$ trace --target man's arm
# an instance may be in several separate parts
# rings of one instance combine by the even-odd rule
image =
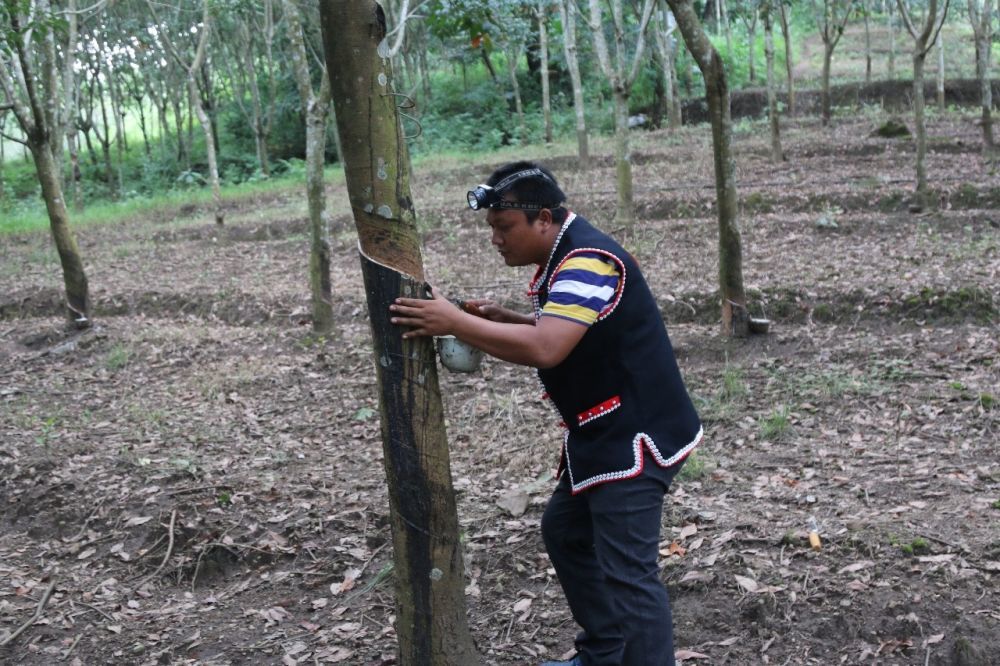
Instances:
[[[551,368],[562,362],[586,333],[588,326],[557,317],[546,316],[533,323],[501,323],[463,312],[434,291],[432,299],[399,299],[390,307],[392,323],[412,327],[402,337],[452,335],[501,360],[539,368]]]

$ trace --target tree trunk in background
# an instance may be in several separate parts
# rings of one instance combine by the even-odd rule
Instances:
[[[927,185],[926,162],[926,134],[925,111],[924,78],[924,66],[926,54],[915,51],[913,58],[913,97],[914,121],[917,141],[916,160],[916,197],[915,202],[917,206],[922,207],[926,205]]]
[[[787,107],[787,112],[790,116],[795,114],[795,98],[793,64],[793,53],[789,22],[788,19],[788,9],[784,3],[779,3],[779,14],[784,44],[786,67]]]
[[[938,64],[936,82],[937,104],[938,111],[943,113],[946,107],[945,90],[945,57],[943,41],[944,36],[942,31],[938,36],[937,42]]]
[[[895,30],[895,0],[888,0],[888,34],[889,41],[888,66],[888,78],[891,80],[896,78],[895,65],[896,53]]]
[[[550,82],[547,25],[547,3],[543,2],[536,9],[536,16],[539,26],[540,70],[542,93],[542,106],[544,122],[544,141],[548,144],[553,141],[550,93]]]
[[[907,29],[914,39],[913,62],[913,104],[917,143],[916,160],[916,190],[913,203],[915,209],[921,209],[928,204],[928,188],[926,166],[926,136],[924,82],[924,69],[926,57],[940,36],[940,32],[947,15],[949,4],[947,0],[938,22],[938,0],[929,0],[922,26],[916,25],[904,0],[897,0],[897,7]]]
[[[209,9],[209,0],[203,0],[202,9],[202,25],[195,57],[187,73],[189,104],[193,108],[204,133],[209,174],[209,182],[212,193],[215,223],[219,225],[224,224],[224,211],[221,198],[221,192],[216,153],[216,141],[211,120],[204,106],[202,97],[198,87],[197,77],[201,74],[202,66],[206,60],[207,45],[211,29],[211,15]]]
[[[524,45],[522,41],[514,44],[509,44],[505,50],[508,67],[508,71],[514,99],[519,131],[518,143],[522,145],[526,144],[528,140],[528,132],[519,83],[517,76],[517,66],[522,54]]]
[[[617,202],[615,223],[623,227],[626,235],[630,237],[634,236],[635,218],[628,121],[628,101],[631,89],[636,79],[643,56],[646,29],[651,18],[654,0],[645,0],[640,11],[638,33],[630,62],[625,39],[626,27],[622,0],[610,0],[615,49],[613,55],[609,50],[604,34],[600,0],[590,0],[589,21],[601,69],[609,82],[614,100],[615,140],[614,150],[616,166]]]
[[[727,55],[731,60],[733,55],[731,22],[729,18],[726,0],[717,0],[718,3],[721,9],[722,19],[726,43]]]
[[[676,85],[676,68],[672,35],[676,27],[673,17],[666,5],[665,0],[658,0],[653,29],[656,47],[655,52],[659,54],[659,59],[662,63],[663,86],[668,118],[668,126],[671,130],[679,128],[681,122],[679,101],[675,95]]]
[[[766,82],[771,145],[771,158],[773,162],[781,162],[783,158],[780,136],[780,124],[777,101],[774,67],[774,54],[772,8],[768,3],[761,6],[761,12],[764,24],[765,38]]]
[[[576,40],[576,0],[560,0],[560,8],[563,27],[564,47],[567,65],[570,75],[576,124],[576,131],[578,147],[578,157],[581,170],[589,167],[589,154],[588,137],[585,114],[585,107]]]
[[[11,33],[15,34],[10,64],[0,57],[0,86],[10,101],[15,118],[26,139],[35,167],[49,219],[51,232],[60,259],[67,302],[67,317],[70,324],[79,330],[91,326],[89,288],[79,249],[69,224],[69,218],[61,186],[60,167],[54,160],[50,145],[53,135],[47,124],[49,116],[45,109],[54,107],[56,101],[40,99],[36,85],[38,73],[42,81],[51,80],[54,75],[51,71],[36,72],[31,69],[32,58],[26,50],[20,15],[14,9],[9,13]],[[54,67],[54,60],[42,57],[43,68]],[[24,103],[18,90],[23,91]],[[53,94],[58,91],[50,89]]]
[[[283,0],[284,12],[290,46],[292,71],[306,117],[306,186],[311,233],[310,274],[312,322],[313,330],[319,333],[328,333],[333,330],[334,324],[330,267],[330,234],[324,184],[324,161],[326,141],[326,125],[330,100],[329,78],[323,72],[320,94],[316,95],[313,89],[309,69],[309,57],[305,45],[300,14],[294,0]]]
[[[455,496],[452,485],[442,403],[431,337],[402,340],[400,328],[390,323],[388,306],[398,297],[424,297],[426,288],[410,189],[407,150],[393,94],[391,64],[376,51],[386,32],[383,9],[371,0],[320,0],[320,13],[327,66],[343,146],[346,182],[358,234],[361,264],[365,283],[379,393],[384,457],[390,505],[397,617],[395,625],[401,666],[475,666],[482,663],[469,633],[464,596],[465,583]]]
[[[66,137],[66,146],[69,156],[68,182],[64,177],[64,190],[69,189],[72,193],[72,204],[74,212],[82,212],[83,206],[80,180],[78,134],[76,123],[78,90],[75,76],[76,70],[75,52],[78,32],[77,0],[68,0],[66,14],[66,45],[64,49],[62,94],[63,98],[62,112],[60,122]],[[62,166],[62,160],[58,159],[55,164]]]
[[[985,154],[992,156],[995,145],[992,129],[992,92],[990,78],[991,43],[993,38],[992,15],[992,8],[993,0],[982,0],[981,8],[976,0],[968,0],[968,12],[974,33],[976,48],[976,70],[980,88],[981,118]]]
[[[735,179],[736,171],[732,150],[732,129],[729,94],[726,74],[723,62],[706,35],[696,15],[691,0],[667,0],[673,12],[685,42],[703,74],[706,86],[706,95],[712,129],[719,230],[719,277],[723,336],[748,337],[750,318],[747,308],[742,269],[742,244],[738,221],[738,199]]]
[[[746,23],[748,34],[748,60],[749,70],[748,75],[750,84],[756,83],[755,50],[756,33],[758,18],[758,9],[751,2],[747,9],[753,13],[752,18]]]
[[[830,94],[830,78],[833,50],[830,46],[824,45],[821,80],[821,121],[823,126],[828,126],[831,120],[832,112]]]
[[[869,10],[870,10],[870,0],[862,0],[862,12],[864,28],[865,56],[865,80],[866,84],[871,84],[872,68],[872,57]]]

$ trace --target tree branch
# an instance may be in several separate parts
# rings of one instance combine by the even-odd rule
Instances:
[[[909,11],[903,0],[896,0],[898,10],[903,19],[905,26],[913,39],[917,39],[917,32],[909,13]]]

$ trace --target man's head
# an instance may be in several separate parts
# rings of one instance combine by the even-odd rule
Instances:
[[[565,220],[567,212],[562,206],[566,196],[549,170],[533,162],[521,161],[504,165],[493,172],[485,184],[469,192],[470,206],[487,209],[487,220],[492,230],[492,242],[509,266],[540,264],[546,261],[561,225]]]

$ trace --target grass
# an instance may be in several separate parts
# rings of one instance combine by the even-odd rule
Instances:
[[[762,439],[767,440],[779,440],[789,432],[791,425],[789,414],[789,409],[784,404],[775,409],[767,416],[760,421],[760,434]]]
[[[210,189],[206,187],[195,189],[175,189],[151,196],[129,198],[117,201],[97,201],[87,206],[82,213],[69,212],[70,222],[73,227],[86,226],[96,224],[114,224],[138,218],[166,214],[173,215],[178,208],[187,205],[202,205],[211,203],[212,197]],[[222,187],[222,199],[224,203],[243,200],[270,193],[295,190],[304,187],[304,173],[293,172],[266,180],[260,180]],[[0,235],[16,233],[35,232],[48,229],[49,221],[42,202],[28,209],[16,209],[0,216]],[[338,164],[326,168],[325,177],[328,183],[340,184],[344,182],[343,170]]]

